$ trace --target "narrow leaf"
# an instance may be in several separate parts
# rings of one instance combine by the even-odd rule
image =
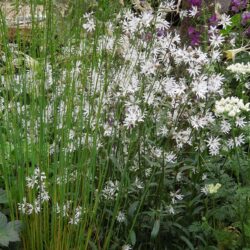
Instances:
[[[133,217],[139,203],[139,201],[137,201],[133,202],[130,206],[128,211],[128,215],[131,217]]]
[[[130,231],[129,237],[132,245],[135,245],[136,241],[136,235],[134,231],[132,231],[134,230]]]
[[[195,250],[193,244],[184,236],[180,236],[180,239],[184,241],[189,248],[189,249],[194,250]]]
[[[159,232],[160,226],[160,220],[159,219],[155,221],[154,224],[153,228],[151,232],[151,238],[154,239],[156,238]]]

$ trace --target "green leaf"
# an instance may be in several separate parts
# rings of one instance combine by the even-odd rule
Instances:
[[[154,224],[153,228],[151,232],[151,238],[154,239],[156,238],[159,232],[160,226],[160,220],[159,219],[155,221]]]
[[[232,25],[230,26],[234,25],[235,26],[241,25],[241,14],[236,14],[232,17],[231,18]]]
[[[195,250],[193,244],[184,236],[180,236],[180,239],[186,243],[186,245],[190,248],[188,249]]]
[[[20,241],[20,239],[17,231],[15,231],[13,227],[8,225],[7,224],[6,231],[6,235],[8,236],[8,240],[11,242]]]
[[[248,219],[244,225],[244,232],[247,237],[250,237],[250,222]]]
[[[0,246],[8,247],[9,243],[9,238],[8,237],[5,233],[3,229],[0,229]]]
[[[17,220],[13,221],[10,221],[7,226],[14,229],[16,232],[20,233],[22,229],[22,225],[21,221]]]
[[[4,204],[8,203],[7,195],[6,191],[0,188],[0,204]]]
[[[134,202],[130,205],[130,206],[128,210],[128,214],[130,217],[134,217],[134,214],[138,206],[139,202],[140,201],[136,201]]]
[[[13,242],[21,240],[20,239],[18,233],[21,229],[21,222],[19,221],[13,221],[8,223],[7,221],[7,217],[2,213],[0,211],[0,245],[3,246],[8,247],[9,243],[9,242]]]
[[[136,241],[136,235],[133,229],[131,232],[130,230],[129,237],[130,241],[132,245],[135,245]]]
[[[235,15],[231,18],[232,25],[231,23],[231,25],[226,27],[225,29],[221,30],[221,33],[224,35],[229,35],[233,28],[239,26],[241,22],[241,14],[237,14]]]
[[[91,248],[91,250],[98,250],[98,249],[95,243],[91,241],[89,241],[89,245]]]
[[[7,225],[7,218],[4,214],[0,212],[0,229],[5,228]]]

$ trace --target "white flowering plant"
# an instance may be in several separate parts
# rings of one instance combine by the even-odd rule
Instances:
[[[47,22],[37,41],[33,36],[26,52],[19,53],[24,49],[18,39],[13,44],[8,41],[7,26],[3,24],[1,30],[5,44],[1,49],[1,63],[3,70],[0,75],[1,173],[2,178],[0,183],[8,192],[12,217],[20,218],[26,226],[22,236],[24,249],[162,249],[166,247],[170,249],[242,249],[249,246],[249,236],[244,230],[249,227],[249,182],[250,172],[249,159],[250,125],[249,98],[247,90],[238,88],[247,78],[247,73],[237,80],[231,75],[238,66],[232,67],[221,57],[232,34],[220,31],[231,25],[230,15],[221,14],[217,25],[209,25],[203,38],[193,29],[189,28],[190,42],[180,31],[185,18],[198,18],[197,23],[204,22],[200,1],[188,1],[187,7],[179,1],[164,1],[160,3],[143,1],[132,1],[132,5],[125,1],[108,2],[101,0],[92,5],[71,3],[71,12],[67,20],[70,24],[63,31],[64,42],[59,44],[54,28],[57,24],[50,7],[46,11]],[[172,23],[171,17],[181,15],[180,24]],[[30,60],[14,64],[22,57]],[[34,24],[30,32],[36,32]]]

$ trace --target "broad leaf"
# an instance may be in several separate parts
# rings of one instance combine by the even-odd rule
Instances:
[[[7,227],[11,228],[17,232],[20,233],[22,228],[22,224],[21,221],[17,220],[13,221],[10,221],[7,226]]]
[[[7,224],[7,218],[4,214],[0,212],[0,229],[5,228]]]
[[[0,204],[4,204],[8,203],[7,194],[5,190],[1,189],[0,190]]]
[[[8,247],[9,243],[9,237],[4,233],[4,229],[0,229],[0,246]]]
[[[12,226],[8,227],[8,224],[6,228],[6,233],[9,238],[8,240],[11,242],[20,241],[20,240],[17,230],[16,232]]]

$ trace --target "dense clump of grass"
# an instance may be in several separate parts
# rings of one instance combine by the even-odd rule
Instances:
[[[210,39],[210,48],[201,49],[183,46],[188,41],[182,41],[177,30],[171,30],[165,11],[175,7],[154,4],[160,9],[154,13],[127,4],[127,8],[122,8],[120,2],[103,0],[96,3],[85,1],[70,2],[65,16],[61,15],[53,1],[29,2],[31,23],[26,30],[17,25],[15,36],[9,37],[10,28],[2,11],[0,16],[1,54],[1,71],[0,92],[1,108],[0,145],[1,150],[0,187],[6,190],[9,202],[9,218],[22,220],[21,246],[25,249],[156,249],[239,249],[249,246],[249,155],[249,90],[245,84],[246,76],[242,75],[235,79],[226,69],[227,64],[214,55],[224,48]],[[42,3],[44,22],[38,21],[36,7]]]
[[[87,78],[98,69],[97,64],[107,71],[103,76],[105,78],[112,62],[107,55],[96,55],[97,38],[104,32],[101,22],[108,20],[110,13],[114,13],[116,4],[109,4],[102,2],[96,12],[99,21],[93,41],[89,43],[88,36],[82,29],[82,14],[97,7],[86,2],[77,1],[71,4],[70,12],[66,18],[60,17],[55,11],[57,7],[52,1],[40,2],[33,1],[28,3],[31,8],[32,23],[27,30],[18,27],[12,45],[9,40],[9,28],[4,17],[1,13],[1,52],[5,57],[3,68],[1,98],[4,103],[3,107],[1,127],[1,171],[4,187],[7,191],[9,200],[10,217],[20,219],[24,225],[22,233],[22,244],[24,249],[86,249],[90,246],[99,248],[104,244],[104,249],[109,247],[115,217],[121,203],[117,200],[114,210],[105,222],[101,222],[109,209],[104,207],[100,210],[100,194],[96,193],[97,188],[101,190],[107,177],[112,178],[109,168],[109,161],[108,157],[112,148],[113,140],[108,140],[100,158],[97,145],[99,127],[98,122],[101,118],[104,88],[99,93],[97,109],[85,107],[86,102],[94,102],[95,88]],[[42,14],[47,18],[41,25],[36,18],[36,4],[43,4],[44,8]],[[69,139],[69,135],[73,128],[78,139],[74,141]],[[47,202],[40,207],[42,195],[49,194]],[[94,89],[91,97],[83,93],[87,88]],[[81,223],[73,216],[77,216],[77,207],[82,215]],[[27,176],[33,176],[30,185],[26,187],[26,180]],[[75,72],[76,62],[81,65],[81,72]],[[23,204],[23,215],[18,211],[19,203]],[[79,114],[73,116],[76,106],[80,108]],[[80,44],[83,48],[80,54],[76,53]],[[89,118],[84,117],[84,112],[89,112]],[[93,118],[97,124],[91,127]],[[62,81],[62,73],[66,73]],[[36,211],[34,204],[37,200]],[[59,93],[61,87],[65,88]],[[26,200],[30,205],[25,205]],[[19,8],[18,2],[15,8]]]

